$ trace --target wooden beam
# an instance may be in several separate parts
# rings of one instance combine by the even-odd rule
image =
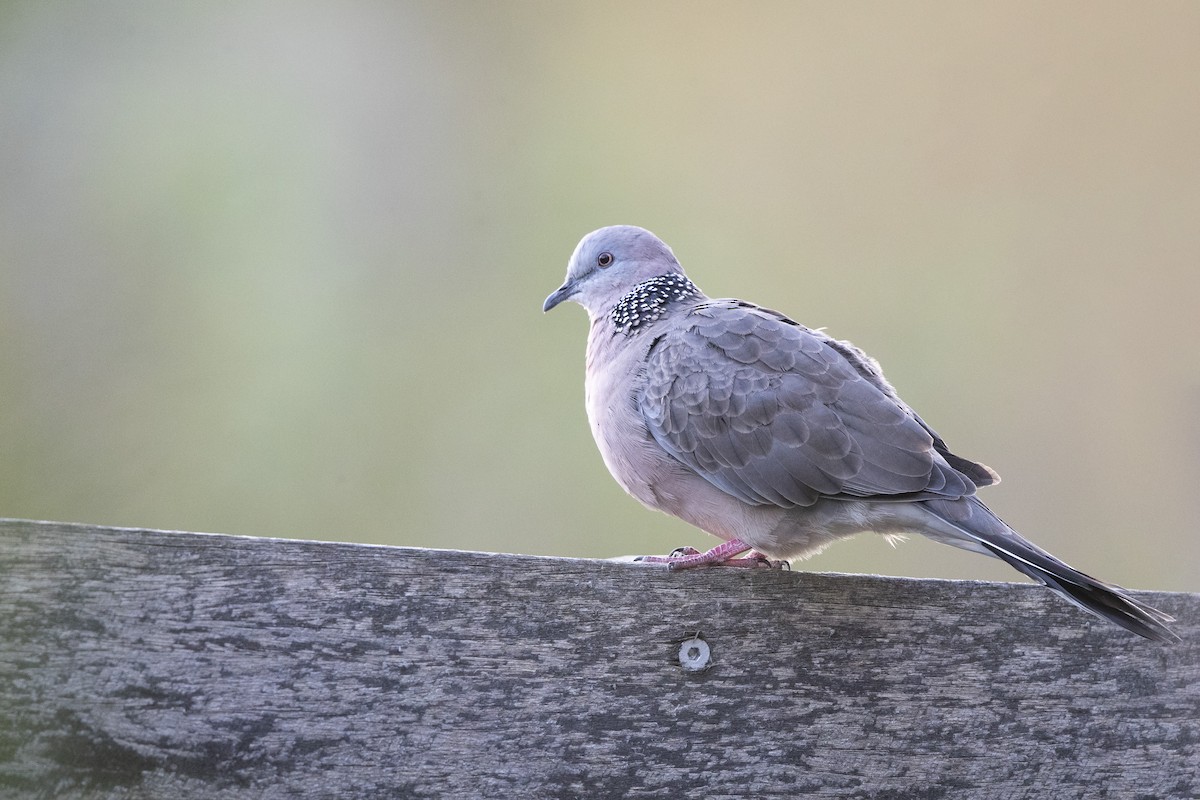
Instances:
[[[1151,643],[1090,617],[1038,586],[725,569],[679,572],[635,564],[97,527],[0,520],[0,796],[105,798],[384,797],[1063,797],[1200,798],[1200,595],[1150,592],[1138,595],[1177,617],[1181,645]]]

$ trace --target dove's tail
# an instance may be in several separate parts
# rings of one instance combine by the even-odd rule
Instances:
[[[937,500],[920,503],[933,515],[953,528],[956,536],[934,535],[937,540],[964,548],[989,554],[1001,559],[1022,573],[1042,583],[1081,608],[1148,639],[1165,642],[1177,642],[1180,638],[1165,624],[1174,621],[1172,617],[1134,598],[1125,589],[1102,582],[1071,567],[1022,537],[995,515],[977,498],[970,497],[953,501]]]

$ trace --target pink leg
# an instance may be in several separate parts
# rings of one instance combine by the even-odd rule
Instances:
[[[692,548],[680,548],[669,556],[639,556],[638,561],[650,563],[665,563],[673,570],[684,569],[708,565],[738,567],[780,567],[783,562],[772,561],[751,549],[749,545],[737,539],[731,539],[703,553],[699,553]],[[745,557],[740,558],[736,556],[749,550]]]

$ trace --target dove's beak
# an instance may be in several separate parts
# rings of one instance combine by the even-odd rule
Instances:
[[[547,312],[574,294],[576,288],[573,283],[568,282],[555,291],[547,297],[543,305],[543,312]]]

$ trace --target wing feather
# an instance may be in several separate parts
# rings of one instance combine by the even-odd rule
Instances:
[[[671,455],[726,492],[752,505],[809,506],[821,497],[914,500],[962,497],[999,478],[988,468],[952,454],[938,435],[900,400],[873,360],[851,345],[805,328],[775,312],[738,301],[709,301],[693,309],[680,327],[662,336],[646,357],[646,387],[639,399],[642,414],[654,438]]]

